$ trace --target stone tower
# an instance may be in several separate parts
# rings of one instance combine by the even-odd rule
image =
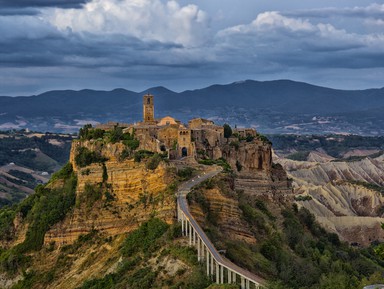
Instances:
[[[178,157],[179,157],[193,156],[195,151],[194,146],[191,139],[191,130],[189,129],[184,128],[180,128],[178,132]]]
[[[147,94],[143,96],[143,121],[146,123],[152,123],[155,121],[154,116],[154,96],[150,94]]]

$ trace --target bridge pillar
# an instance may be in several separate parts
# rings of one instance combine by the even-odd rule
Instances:
[[[203,261],[205,257],[205,246],[201,238],[200,240],[202,249],[201,247],[201,255]]]
[[[224,284],[224,267],[222,266],[220,266],[220,284]]]
[[[196,232],[197,231],[193,230],[193,245],[197,244],[196,243]]]
[[[188,222],[186,218],[184,220],[185,234],[185,236],[188,236]]]
[[[212,254],[210,254],[211,260],[211,274],[213,277],[214,271],[214,259]]]
[[[208,251],[207,252],[206,264],[207,268],[207,276],[211,275],[210,274],[210,257]]]
[[[236,272],[232,272],[232,283],[236,283],[237,281],[237,276]]]
[[[197,241],[197,250],[198,254],[197,252],[198,256],[198,260],[200,263],[201,259],[201,252],[200,243],[200,239],[198,236]]]
[[[216,263],[216,283],[219,284],[220,284],[219,277],[220,277],[219,274],[220,276],[219,271],[219,266],[217,262]]]
[[[189,236],[189,246],[193,245],[192,244],[192,233],[193,233],[191,224],[189,223],[191,222],[188,222]]]
[[[181,217],[182,231],[182,236],[185,236],[185,230],[184,219],[185,218]]]
[[[240,276],[241,280],[241,289],[245,289],[245,280],[243,276]]]
[[[232,282],[232,270],[231,272],[228,268],[228,284],[231,284]]]
[[[248,279],[245,280],[246,284],[246,289],[250,289],[250,283]]]

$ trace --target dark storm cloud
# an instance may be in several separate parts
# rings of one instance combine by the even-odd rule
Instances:
[[[3,91],[22,88],[43,87],[58,85],[62,88],[120,86],[129,80],[131,84],[147,86],[149,82],[164,85],[196,83],[212,84],[221,80],[230,81],[249,78],[266,79],[272,77],[294,78],[299,74],[302,80],[313,72],[336,75],[336,71],[349,71],[344,75],[357,80],[361,70],[374,70],[378,79],[383,74],[384,60],[384,35],[380,32],[375,33],[362,29],[354,31],[342,21],[352,22],[358,19],[354,27],[360,26],[362,16],[372,19],[381,13],[378,5],[360,8],[342,9],[331,8],[287,13],[268,11],[257,14],[254,19],[235,26],[227,26],[219,31],[212,28],[204,13],[194,6],[182,7],[175,2],[154,0],[142,1],[143,6],[134,5],[128,0],[111,0],[95,1],[91,7],[87,5],[82,9],[46,9],[41,7],[53,6],[65,8],[81,6],[85,1],[0,1],[0,14],[9,16],[0,16],[0,85]],[[333,24],[330,15],[340,15],[341,21]],[[308,18],[303,15],[310,15],[319,19]],[[369,77],[367,73],[363,77],[368,81]]]
[[[26,7],[28,8],[4,8],[0,7],[0,16],[10,16],[21,15],[28,16],[40,14],[40,12],[38,9],[34,8]]]
[[[85,3],[90,1],[87,0],[0,0],[0,9],[9,8],[16,8],[37,7],[51,7],[72,8],[79,8]]]
[[[291,17],[312,17],[325,18],[337,16],[359,18],[384,18],[384,4],[374,3],[365,7],[343,8],[338,8],[334,7],[315,9],[302,10],[286,12],[281,12],[283,15]]]
[[[105,67],[107,66],[122,67],[134,65],[147,65],[172,66],[172,62],[168,61],[170,51],[181,49],[180,45],[155,41],[143,41],[137,38],[123,35],[109,35],[100,37],[89,33],[85,33],[81,35],[73,33],[62,34],[58,32],[54,33],[51,32],[36,38],[19,37],[0,40],[0,66],[7,67],[39,67],[52,66],[93,67]],[[176,64],[180,65],[181,61],[176,61],[177,53],[172,56]]]

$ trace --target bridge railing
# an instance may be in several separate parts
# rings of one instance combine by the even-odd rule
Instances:
[[[189,207],[186,200],[186,196],[189,192],[189,190],[183,190],[179,192],[177,200],[177,207],[178,219],[182,225],[182,234],[188,238],[189,238],[189,245],[197,247],[198,261],[206,263],[206,274],[215,280],[217,284],[232,283],[240,284],[242,289],[250,289],[254,288],[259,289],[264,288],[262,284],[263,280],[250,272],[234,264],[220,254],[191,214],[189,211]]]

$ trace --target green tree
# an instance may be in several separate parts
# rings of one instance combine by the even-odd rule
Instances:
[[[103,183],[107,181],[108,180],[108,176],[107,169],[105,163],[102,163],[102,167],[103,171],[102,176]]]
[[[121,140],[122,140],[123,136],[123,132],[122,128],[116,125],[112,131],[111,129],[110,136],[110,141],[113,143],[115,143]]]
[[[226,124],[223,125],[224,129],[224,137],[228,139],[230,136],[231,138],[232,132],[232,127],[231,129],[230,125]]]
[[[82,127],[84,128],[80,128],[79,133],[79,138],[82,139],[88,139],[89,132],[92,128],[92,125],[91,124],[87,124]]]

